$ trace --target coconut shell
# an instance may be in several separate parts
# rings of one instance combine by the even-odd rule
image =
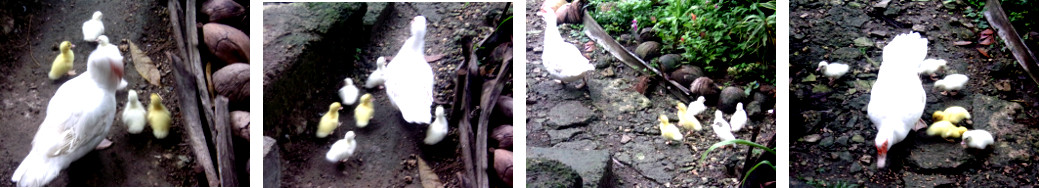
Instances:
[[[225,63],[233,63],[238,62],[249,63],[249,37],[243,32],[237,29],[227,25],[216,23],[208,23],[203,26],[204,41],[208,47],[210,52]]]
[[[712,79],[705,77],[699,77],[692,82],[689,87],[691,93],[695,96],[704,96],[713,95],[718,93],[717,89],[714,85],[714,81]]]
[[[719,97],[718,108],[727,114],[735,113],[737,103],[742,101],[746,97],[742,89],[734,86],[730,86],[723,89]]]
[[[703,71],[699,67],[690,65],[682,65],[681,67],[674,71],[670,73],[670,79],[674,80],[680,84],[684,86],[689,85],[697,79],[704,75]]]
[[[653,41],[648,41],[650,42],[645,42],[640,44],[636,49],[636,54],[643,60],[648,61],[660,55],[661,45],[660,43]]]
[[[249,75],[249,65],[244,63],[233,63],[222,68],[212,74],[214,89],[218,95],[222,95],[228,97],[232,109],[248,109],[249,99],[250,94],[249,89],[250,78]]]
[[[249,141],[249,137],[250,113],[246,111],[232,111],[230,114],[233,131],[234,135],[245,139]]]
[[[658,36],[656,31],[651,27],[647,27],[641,29],[637,38],[638,42],[644,42],[655,41],[660,42],[661,38]]]
[[[238,22],[242,20],[242,17],[246,12],[244,7],[237,3],[231,0],[210,0],[203,3],[201,11],[209,17],[209,22],[216,22],[228,24],[236,24],[234,22]]]
[[[493,166],[498,175],[500,179],[508,185],[512,185],[513,180],[512,179],[513,161],[512,152],[507,150],[501,149],[494,149],[494,157]]]
[[[671,72],[675,70],[680,66],[683,59],[681,55],[675,54],[668,54],[661,56],[658,60],[662,70],[661,71],[667,72]],[[682,85],[686,85],[689,83],[686,83]],[[690,82],[692,81],[691,79]]]
[[[492,138],[498,142],[498,148],[502,148],[511,150],[513,147],[513,126],[509,125],[502,125],[492,130]]]

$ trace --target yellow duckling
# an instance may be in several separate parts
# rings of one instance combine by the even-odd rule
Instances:
[[[151,101],[148,109],[147,120],[149,124],[152,128],[154,136],[159,139],[163,139],[168,135],[171,122],[171,115],[169,111],[162,103],[161,97],[158,94],[154,93],[150,96]]]
[[[52,64],[52,67],[49,74],[49,78],[52,80],[56,80],[66,74],[71,75],[77,74],[73,68],[74,54],[70,49],[76,46],[72,44],[68,41],[64,41],[59,45],[60,53],[56,58]]]
[[[967,129],[963,127],[959,127],[954,125],[948,121],[939,121],[932,124],[927,130],[927,134],[930,136],[935,136],[939,135],[945,139],[956,138],[960,138],[963,133],[967,131]]]
[[[667,144],[670,144],[670,141],[674,140],[675,141],[682,141],[684,137],[680,131],[675,125],[670,123],[666,115],[661,114],[659,118],[660,122],[658,126],[661,132],[661,136],[666,139]]]
[[[318,128],[315,135],[319,138],[325,138],[335,130],[340,124],[339,119],[339,115],[338,111],[343,108],[339,102],[333,102],[329,107],[329,111],[322,117],[319,123]]]
[[[965,119],[970,123],[969,120],[971,117],[969,113],[965,108],[958,106],[953,106],[948,108],[943,111],[936,111],[932,116],[935,121],[948,121],[954,124],[958,124]]]
[[[695,114],[688,113],[687,106],[679,101],[676,106],[677,110],[677,115],[679,119],[678,125],[681,126],[687,130],[693,130],[698,131],[702,130],[702,124],[696,119]]]
[[[370,120],[374,115],[374,109],[372,96],[370,94],[366,94],[361,96],[359,105],[354,110],[355,119],[357,127],[362,128],[367,126]]]

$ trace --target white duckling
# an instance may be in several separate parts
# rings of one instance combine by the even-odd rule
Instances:
[[[343,138],[337,141],[332,145],[330,149],[326,154],[326,160],[333,163],[344,162],[346,161],[354,154],[357,147],[357,143],[355,139],[355,134],[352,130],[345,133]]]
[[[737,138],[732,134],[730,124],[724,119],[723,114],[720,110],[716,110],[714,119],[711,125],[712,129],[719,138],[723,141],[733,140]]]
[[[572,82],[581,79],[585,79],[585,75],[594,69],[594,67],[576,46],[565,41],[561,36],[556,24],[557,17],[554,11],[550,11],[546,12],[542,9],[542,15],[545,22],[545,28],[543,42],[542,63],[552,78],[560,80],[563,82]],[[583,88],[585,82],[576,87]]]
[[[994,139],[991,133],[987,131],[978,129],[980,130],[973,130],[967,131],[963,133],[962,138],[961,145],[965,145],[968,147],[978,149],[986,149],[990,145],[994,143]]]
[[[687,116],[693,116],[698,115],[705,111],[706,109],[705,103],[704,105],[705,100],[704,96],[699,96],[696,100],[689,103],[687,109]]]
[[[99,145],[108,133],[114,121],[116,113],[116,103],[115,94],[116,88],[123,76],[123,64],[122,57],[103,56],[99,54],[99,50],[95,50],[88,56],[86,72],[69,80],[61,85],[50,100],[46,110],[46,115],[32,141],[32,148],[11,176],[11,180],[19,186],[31,186],[36,187],[43,186],[51,181],[59,175],[60,171],[68,167],[70,163],[82,157]]]
[[[947,95],[950,91],[952,95],[956,95],[958,91],[964,88],[966,84],[969,79],[966,75],[960,74],[952,74],[944,76],[944,78],[935,82],[934,87],[942,89],[941,95]]]
[[[817,71],[822,71],[824,75],[828,77],[831,81],[828,83],[832,85],[835,80],[838,79],[849,71],[850,67],[849,65],[841,63],[829,63],[826,61],[821,61],[818,65]]]
[[[883,62],[879,69],[878,77],[871,90],[870,100],[867,107],[867,114],[877,130],[875,145],[877,149],[877,166],[883,168],[886,164],[886,154],[892,146],[902,141],[919,120],[923,113],[926,97],[917,69],[926,56],[928,40],[915,33],[897,35],[883,50]]]
[[[342,88],[338,90],[338,93],[341,98],[343,102],[342,104],[348,105],[352,105],[357,102],[358,96],[359,96],[359,92],[358,88],[354,85],[353,81],[351,78],[347,78],[345,79],[344,80],[345,84]]]
[[[730,123],[731,128],[731,132],[736,132],[743,128],[744,126],[748,121],[748,117],[744,108],[742,102],[739,102],[736,107],[736,111],[734,113],[730,118],[729,125]]]
[[[411,23],[411,35],[404,43],[387,67],[385,86],[388,97],[394,106],[399,109],[403,117],[407,122],[415,124],[429,124],[432,119],[431,111],[433,100],[434,75],[432,69],[425,59],[424,52],[424,36],[426,32],[426,19],[422,16],[416,16]]]
[[[435,120],[430,124],[428,129],[426,138],[424,139],[424,143],[428,145],[433,145],[439,142],[444,139],[448,132],[448,125],[447,118],[444,111],[443,107],[437,106],[435,110]]]
[[[83,23],[82,30],[85,41],[92,42],[96,42],[97,37],[104,33],[104,27],[102,21],[102,13],[99,11],[95,11],[91,19]]]
[[[143,104],[139,101],[137,92],[134,90],[129,90],[125,107],[121,115],[122,121],[127,127],[127,131],[131,134],[138,134],[142,132],[146,124],[146,117],[147,113],[143,106]]]
[[[377,58],[376,66],[377,65],[376,69],[370,74],[365,83],[365,88],[369,88],[369,89],[377,87],[385,83],[385,70],[387,66],[386,59],[382,56]]]
[[[936,72],[947,65],[947,63],[945,60],[937,59],[925,59],[920,65],[919,70],[919,74],[925,75],[929,75],[933,78],[934,77]]]

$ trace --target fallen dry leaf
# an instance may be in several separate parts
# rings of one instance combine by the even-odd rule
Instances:
[[[419,175],[423,188],[437,188],[444,187],[439,178],[436,174],[428,165],[423,159],[417,157],[418,161],[419,171]]]
[[[161,77],[159,71],[156,66],[150,58],[131,41],[127,39],[123,40],[130,45],[130,52],[134,66],[138,73],[151,84],[157,86],[161,86],[160,81]]]
[[[974,42],[968,41],[958,41],[954,42],[954,45],[961,46],[969,45],[973,43]]]
[[[988,58],[992,58],[991,57],[988,53],[986,49],[982,48],[976,48],[982,55]]]

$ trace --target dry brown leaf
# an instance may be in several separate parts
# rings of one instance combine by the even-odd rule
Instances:
[[[987,58],[991,58],[991,56],[989,55],[987,50],[983,48],[979,48],[981,47],[977,48],[976,48],[981,54]]]
[[[973,42],[969,41],[958,41],[954,42],[954,45],[961,46],[963,46],[973,44]]]
[[[160,82],[161,76],[156,66],[150,58],[131,41],[128,39],[123,39],[128,43],[130,47],[130,52],[134,66],[138,73],[151,84],[157,86],[161,86]]]
[[[418,158],[419,174],[420,178],[423,188],[439,188],[444,187],[439,178],[436,174],[422,158]]]

